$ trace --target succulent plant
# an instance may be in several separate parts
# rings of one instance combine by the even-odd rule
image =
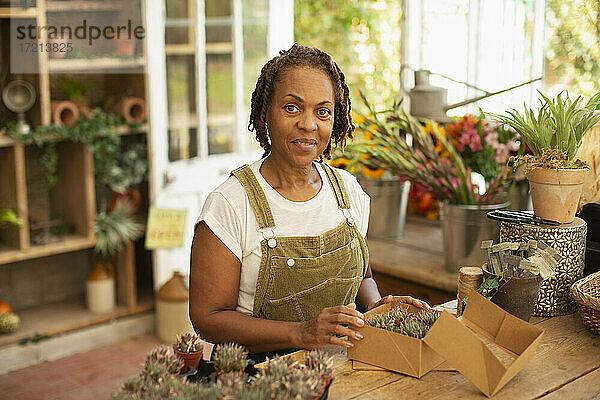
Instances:
[[[366,320],[367,325],[387,330],[420,339],[424,337],[439,315],[439,312],[432,310],[423,310],[416,314],[411,314],[402,308],[398,307],[392,309],[385,313],[375,315]]]
[[[237,371],[243,371],[249,363],[247,359],[248,352],[241,346],[234,343],[228,343],[226,344],[217,345],[214,356],[215,367],[217,370],[225,373]]]
[[[290,374],[292,370],[298,367],[298,363],[290,357],[276,355],[274,358],[270,359],[267,358],[266,365],[261,371],[261,375],[262,374],[273,377],[276,379],[283,379]]]
[[[310,369],[304,370],[297,368],[290,373],[283,384],[283,388],[278,394],[277,399],[287,399],[291,400],[304,399],[315,399],[320,393],[323,386],[323,382],[320,378],[318,372]]]
[[[170,374],[176,374],[180,371],[184,364],[182,360],[175,355],[173,351],[169,346],[164,345],[156,348],[151,351],[147,356],[146,361],[146,365],[157,363],[164,365]]]
[[[422,339],[426,335],[427,331],[427,327],[416,317],[410,318],[405,319],[402,325],[402,334],[419,339]]]
[[[321,349],[310,351],[305,354],[304,362],[307,368],[317,372],[322,378],[327,378],[332,376],[333,372],[332,368],[333,366],[333,356],[329,356],[326,352]]]
[[[194,333],[184,333],[186,334],[177,335],[177,342],[173,344],[173,349],[179,351],[183,353],[195,353],[199,352],[203,350],[203,343],[201,337]]]
[[[427,329],[431,328],[439,316],[441,314],[437,311],[433,310],[422,310],[418,315],[419,319],[427,326]]]

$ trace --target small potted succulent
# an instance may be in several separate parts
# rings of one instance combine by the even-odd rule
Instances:
[[[203,341],[196,333],[185,333],[177,336],[177,342],[173,344],[173,348],[177,356],[183,360],[185,370],[188,366],[192,366],[197,369],[203,353]]]
[[[147,356],[146,361],[146,365],[153,364],[157,363],[165,366],[168,373],[173,374],[177,374],[184,366],[184,361],[176,355],[172,349],[169,346],[163,345],[152,350]]]
[[[215,349],[214,360],[214,365],[217,376],[219,378],[226,374],[239,375],[243,375],[245,369],[249,363],[247,357],[248,353],[246,349],[243,347],[234,343],[218,344]]]
[[[524,165],[525,175],[529,182],[532,201],[535,215],[544,219],[567,223],[573,222],[579,204],[583,183],[589,168],[585,163],[575,158],[582,142],[583,137],[600,119],[600,114],[597,110],[600,106],[600,93],[595,94],[586,103],[580,95],[575,100],[571,100],[567,93],[560,93],[554,100],[539,92],[541,97],[537,117],[532,109],[525,108],[523,116],[515,109],[506,111],[506,115],[492,115],[498,123],[507,125],[514,129],[521,137],[534,155],[514,156],[515,166]]]
[[[324,393],[327,389],[333,379],[333,356],[329,356],[324,350],[318,349],[306,353],[305,356],[304,363],[307,369],[314,371],[317,373],[322,383],[320,394],[318,398],[322,398]]]

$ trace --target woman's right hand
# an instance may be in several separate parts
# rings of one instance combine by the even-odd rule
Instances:
[[[336,345],[346,347],[352,347],[353,345],[348,339],[348,337],[358,340],[362,339],[362,335],[351,327],[364,327],[364,318],[363,314],[356,310],[356,305],[353,303],[346,306],[338,306],[323,309],[315,318],[299,325],[297,335],[298,347],[310,350],[319,348],[328,345]]]

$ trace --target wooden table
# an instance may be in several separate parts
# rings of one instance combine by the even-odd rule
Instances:
[[[577,313],[571,315],[549,318],[532,318],[531,322],[544,330],[544,335],[531,362],[494,396],[494,399],[600,399],[600,337],[593,334],[583,326]],[[357,371],[352,369],[352,362],[346,358],[345,351],[332,347],[328,349],[335,355],[334,375],[335,379],[329,393],[329,400],[358,398],[363,399],[485,399],[484,395],[460,373],[447,371],[432,371],[419,379],[388,371]]]

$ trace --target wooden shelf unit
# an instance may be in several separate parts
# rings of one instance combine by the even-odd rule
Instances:
[[[22,8],[4,7],[0,7],[0,18],[4,19],[13,18],[36,18],[38,14],[37,8],[31,7],[26,9]]]
[[[86,145],[69,141],[56,141],[53,145],[58,153],[57,184],[53,189],[45,188],[44,168],[39,165],[43,150],[34,145],[25,145],[5,135],[0,135],[0,208],[10,208],[26,223],[21,229],[0,228],[0,268],[8,264],[93,248],[96,242],[93,231],[96,207],[93,155]],[[52,59],[43,51],[34,56],[37,74],[22,74],[36,88],[37,98],[31,111],[26,114],[26,119],[33,130],[37,126],[51,124],[51,103],[61,95],[53,78],[62,73],[87,82],[90,105],[103,104],[111,96],[131,95],[147,99],[146,57],[119,58],[103,57],[92,59]],[[138,300],[139,285],[136,281],[136,255],[134,243],[130,243],[114,260],[118,307],[113,312],[103,315],[90,314],[82,302],[72,301],[41,305],[25,310],[18,310],[22,323],[21,329],[13,335],[1,335],[0,346],[40,333],[52,335],[153,309],[152,293]],[[56,19],[73,17],[72,12],[93,13],[117,13],[129,6],[128,2],[112,0],[84,0],[62,1],[36,0],[36,7],[26,9],[16,8],[0,8],[0,27],[7,33],[11,18],[27,18],[39,26],[46,26],[48,17]],[[59,236],[58,240],[40,244],[32,244],[31,224],[48,222],[52,220],[63,221],[74,230],[68,234]],[[149,128],[147,123],[135,127],[121,126],[115,128],[116,133],[122,136],[146,134]],[[17,115],[6,111],[0,117],[6,120],[15,120]],[[0,57],[11,57],[9,42]],[[8,74],[7,81],[19,78],[16,74]]]
[[[133,308],[122,305],[118,305],[113,311],[103,314],[94,314],[88,310],[83,299],[51,303],[18,311],[21,321],[20,329],[14,333],[0,336],[0,347],[41,336],[51,336],[107,322],[115,319],[146,312],[153,310],[154,306],[152,297],[148,296]]]

